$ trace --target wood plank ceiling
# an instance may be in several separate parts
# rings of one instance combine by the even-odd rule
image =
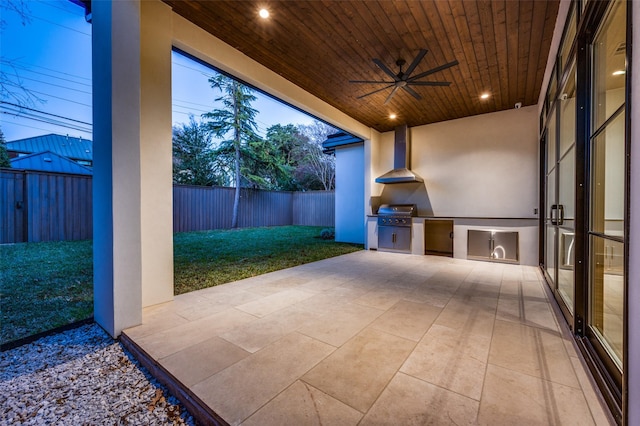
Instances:
[[[381,132],[390,130],[399,124],[420,125],[513,108],[518,101],[524,106],[537,104],[560,1],[520,0],[427,0],[339,1],[327,0],[305,1],[286,0],[242,1],[190,1],[164,0],[179,14],[283,77],[363,123]],[[398,72],[397,59],[406,60],[405,71],[421,49],[429,50],[411,75],[415,75],[455,60],[457,65],[420,80],[451,81],[448,87],[411,86],[423,99],[418,100],[402,89],[385,105],[391,87],[361,99],[357,97],[386,86],[381,84],[352,84],[348,80],[390,80],[372,60],[377,58],[394,72]],[[271,16],[264,21],[258,17],[259,7],[267,7]],[[487,100],[479,99],[484,92],[491,94]],[[391,113],[397,114],[395,121],[388,118]]]

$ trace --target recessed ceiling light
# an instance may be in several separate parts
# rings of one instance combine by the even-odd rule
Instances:
[[[389,116],[390,119],[393,120],[397,118],[397,115],[395,113],[391,113]]]
[[[259,16],[264,19],[267,19],[269,16],[270,15],[268,10],[264,8],[261,8],[259,12]]]
[[[625,74],[625,70],[617,70],[613,72],[612,75],[616,76],[623,75]]]
[[[480,95],[480,98],[484,100],[489,98],[490,96],[490,94],[488,93],[484,93]]]

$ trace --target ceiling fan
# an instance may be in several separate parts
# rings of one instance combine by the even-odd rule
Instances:
[[[411,74],[424,57],[428,51],[422,48],[405,72],[401,69],[407,62],[403,59],[397,59],[396,64],[399,68],[399,72],[395,73],[389,69],[386,65],[376,58],[372,60],[383,72],[393,79],[392,81],[380,80],[350,80],[349,83],[366,84],[385,84],[386,86],[363,95],[357,97],[357,100],[379,92],[389,88],[393,88],[384,103],[386,105],[393,97],[400,88],[406,91],[419,101],[423,98],[414,90],[409,86],[448,86],[452,83],[445,81],[416,81],[422,78],[459,64],[457,60],[445,64],[413,76]]]

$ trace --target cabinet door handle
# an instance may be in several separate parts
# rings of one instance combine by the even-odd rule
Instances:
[[[558,225],[557,214],[558,205],[555,204],[551,206],[550,215],[550,220],[552,225]]]

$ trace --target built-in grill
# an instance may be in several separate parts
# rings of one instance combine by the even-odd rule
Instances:
[[[378,210],[378,250],[409,253],[411,252],[411,237],[412,217],[417,216],[417,209],[415,204],[396,204],[398,205],[382,204]]]

